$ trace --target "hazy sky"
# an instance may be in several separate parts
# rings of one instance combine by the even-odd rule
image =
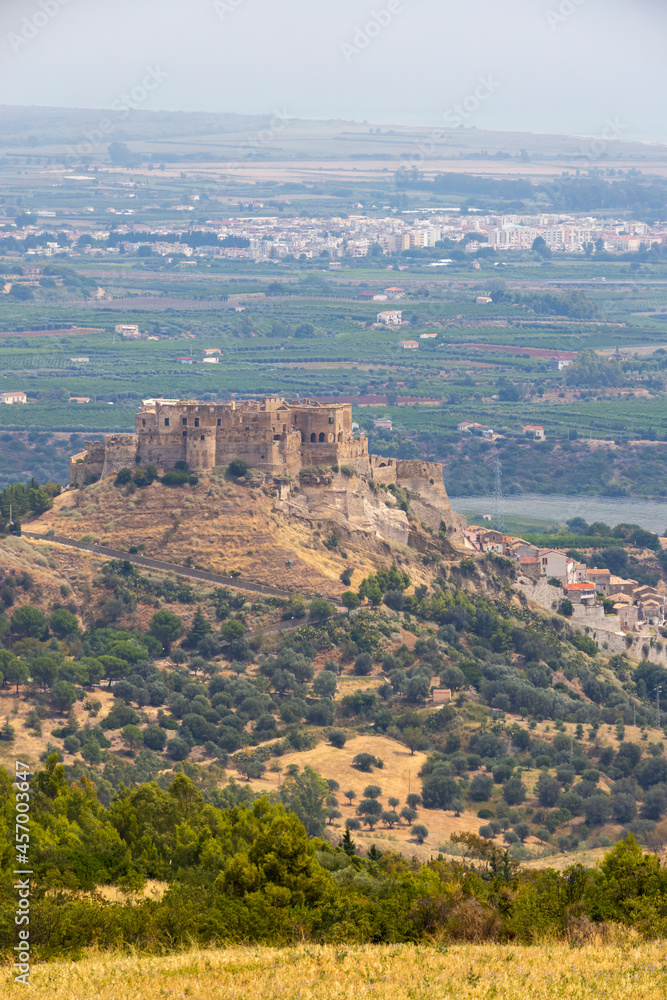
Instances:
[[[667,0],[377,0],[141,0],[3,0],[0,15],[0,103],[109,108],[133,90],[144,109],[285,114],[290,117],[363,119],[379,123],[436,124],[466,108],[466,123],[488,128],[601,135],[607,119],[621,124],[624,138],[667,140],[667,121],[662,108],[666,74]]]

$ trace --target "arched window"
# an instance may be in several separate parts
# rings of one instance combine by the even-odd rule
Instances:
[[[325,435],[322,431],[319,435],[319,443],[324,443],[325,441]]]
[[[316,435],[315,433],[311,433],[311,438],[310,436],[311,443],[315,443],[316,441]]]

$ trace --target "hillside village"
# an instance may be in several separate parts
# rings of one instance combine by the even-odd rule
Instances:
[[[533,599],[547,607],[553,607],[553,597],[537,584],[546,582],[561,588],[563,598],[571,603],[572,608],[566,608],[573,621],[616,633],[623,632],[639,637],[654,638],[665,624],[667,593],[656,586],[640,585],[636,580],[623,578],[613,574],[609,569],[590,567],[560,549],[539,547],[524,540],[493,529],[470,525],[464,530],[465,546],[476,552],[494,552],[515,561],[522,575],[534,584],[527,589]]]

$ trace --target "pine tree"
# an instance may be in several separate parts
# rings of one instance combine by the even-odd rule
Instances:
[[[12,726],[8,717],[7,716],[0,732],[0,739],[7,742],[13,742],[15,738],[15,730],[13,726]]]
[[[355,856],[356,852],[356,845],[351,836],[350,828],[346,828],[345,833],[341,841],[341,845],[345,853],[349,856]]]
[[[204,616],[200,606],[198,606],[195,613],[191,627],[187,634],[187,638],[190,645],[195,646],[208,634],[212,631],[211,625]]]

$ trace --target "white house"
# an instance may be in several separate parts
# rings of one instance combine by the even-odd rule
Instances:
[[[27,404],[27,397],[25,392],[21,391],[9,391],[0,393],[0,400],[6,404]]]
[[[542,575],[555,578],[565,582],[569,582],[574,571],[574,561],[567,556],[564,552],[558,550],[548,549],[539,550],[538,556],[540,568]]]
[[[139,339],[141,335],[138,325],[130,324],[117,324],[115,327],[115,333],[120,335],[126,339]]]
[[[398,326],[402,324],[402,311],[391,311],[387,310],[377,314],[377,322],[389,326],[394,325]]]

